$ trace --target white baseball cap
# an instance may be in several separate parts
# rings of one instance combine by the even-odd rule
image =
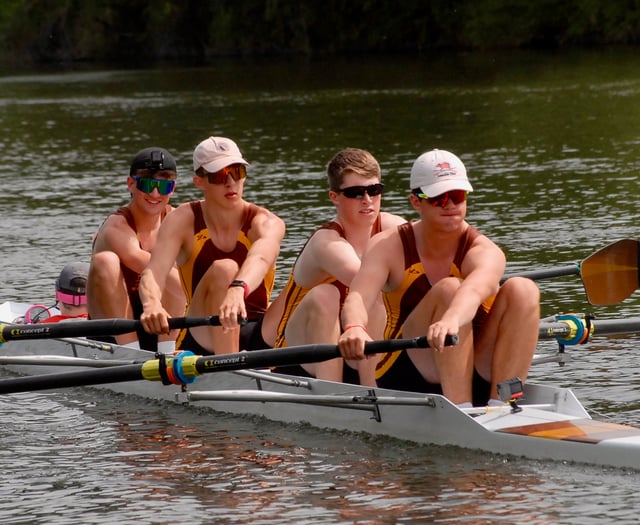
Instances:
[[[210,173],[214,173],[232,164],[239,164],[250,165],[243,157],[238,147],[234,141],[228,138],[211,136],[198,144],[193,153],[193,163],[194,171],[196,171],[201,167]]]
[[[435,197],[451,190],[464,190],[470,192],[474,190],[468,180],[465,166],[457,156],[445,150],[434,149],[419,156],[412,166],[410,180],[410,190],[420,189],[427,197]]]

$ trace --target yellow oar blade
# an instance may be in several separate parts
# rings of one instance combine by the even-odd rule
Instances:
[[[639,286],[638,269],[638,257],[640,246],[639,240],[623,239],[609,245],[588,257],[580,264],[580,272],[589,304],[595,305],[610,305],[617,304],[629,297]]]

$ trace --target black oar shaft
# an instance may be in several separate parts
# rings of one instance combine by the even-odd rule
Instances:
[[[189,356],[184,358],[185,365],[180,372],[190,379],[200,374],[222,371],[317,362],[341,356],[337,346],[317,344],[297,346],[279,349],[269,349],[231,354],[204,356]],[[158,359],[153,359],[140,364],[115,366],[101,369],[13,378],[0,381],[0,394],[24,392],[60,388],[95,385],[145,379],[154,381],[161,380],[160,367],[165,365]],[[366,344],[365,352],[369,354],[400,350],[406,348],[425,348],[429,346],[425,336],[412,339],[373,341]],[[449,336],[445,344],[457,344],[457,336]],[[174,358],[167,357],[167,363],[172,366]]]
[[[0,324],[0,343],[14,340],[101,336],[123,334],[136,331],[141,325],[140,320],[118,319],[68,321],[56,323],[45,323],[21,325],[17,324]],[[169,328],[187,328],[197,326],[219,326],[220,322],[217,316],[209,317],[191,317],[169,318]]]
[[[315,344],[271,349],[260,350],[230,354],[202,357],[197,360],[195,368],[201,374],[218,371],[283,366],[324,361],[341,356],[339,349],[336,345],[326,344]],[[365,353],[370,354],[390,352],[407,348],[425,348],[429,346],[425,336],[412,339],[397,339],[374,341],[367,343],[365,347]],[[446,344],[457,344],[457,337],[449,337]]]
[[[142,379],[142,365],[125,365],[87,371],[79,371],[11,378],[0,381],[0,394],[26,392],[60,388],[64,388],[130,381]]]
[[[599,320],[595,319],[590,320],[588,326],[586,319],[570,316],[570,319],[551,321],[553,322],[541,322],[539,328],[539,338],[544,339],[558,339],[565,343],[564,339],[574,337],[576,333],[581,330],[588,330],[590,336],[598,334],[602,335],[632,333],[640,331],[640,318],[614,319]]]

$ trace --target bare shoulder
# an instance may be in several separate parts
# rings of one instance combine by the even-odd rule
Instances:
[[[470,267],[485,267],[489,266],[496,267],[502,273],[506,265],[506,256],[503,250],[492,240],[484,234],[479,234],[473,241],[470,248],[467,253],[463,262],[463,267],[470,264]]]
[[[382,254],[386,253],[392,256],[397,252],[393,252],[399,243],[401,243],[400,235],[397,227],[388,227],[372,237],[369,241],[367,248],[367,252],[374,250],[378,250]]]
[[[408,221],[404,217],[386,212],[381,212],[380,215],[382,231],[390,228],[394,228]]]
[[[279,243],[284,237],[286,228],[285,223],[282,219],[272,212],[264,207],[257,206],[257,211],[252,220],[251,226],[248,235],[249,239],[253,242],[259,239],[269,239]]]
[[[253,219],[252,225],[265,225],[271,227],[276,227],[281,226],[284,228],[285,223],[280,217],[266,208],[259,206],[255,205],[257,210],[257,211]]]
[[[483,250],[499,253],[504,255],[502,249],[491,239],[486,235],[481,233],[473,240],[472,247],[473,248],[477,247]]]
[[[128,223],[123,215],[112,214],[106,218],[99,228],[94,237],[93,251],[98,252],[108,250],[114,250],[114,243],[131,238],[135,238],[135,233]]]
[[[314,231],[308,239],[302,251],[308,253],[317,252],[321,252],[328,249],[332,249],[337,245],[335,244],[348,246],[352,248],[348,241],[337,231],[331,228],[319,228]]]

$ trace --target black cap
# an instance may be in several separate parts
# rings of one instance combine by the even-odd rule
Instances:
[[[56,290],[73,295],[85,295],[90,264],[85,262],[74,262],[65,265],[55,283]]]
[[[132,161],[130,169],[130,175],[132,176],[140,169],[146,169],[153,172],[157,171],[168,170],[177,171],[176,163],[172,155],[165,149],[157,147],[150,147],[139,151],[135,156]]]

